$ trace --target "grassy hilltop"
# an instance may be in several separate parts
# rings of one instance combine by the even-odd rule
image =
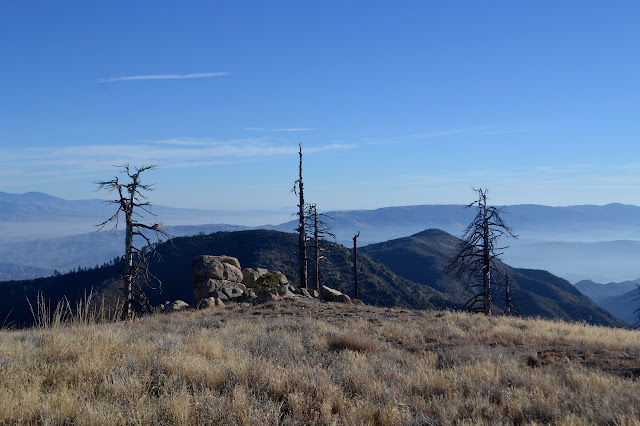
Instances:
[[[492,317],[459,313],[331,304],[306,299],[292,302],[150,316],[130,322],[97,324],[79,319],[73,324],[0,332],[0,424],[286,424],[550,424],[640,424],[640,332],[545,320]]]

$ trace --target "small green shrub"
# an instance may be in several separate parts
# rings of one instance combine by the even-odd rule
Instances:
[[[260,294],[264,292],[268,291],[272,289],[276,289],[280,284],[281,275],[273,272],[269,272],[264,275],[258,278],[255,283],[254,288],[256,294]]]

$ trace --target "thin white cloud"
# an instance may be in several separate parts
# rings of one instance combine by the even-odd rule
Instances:
[[[81,176],[94,177],[99,173],[112,170],[114,165],[128,163],[136,165],[154,164],[162,168],[190,168],[211,165],[226,165],[269,160],[297,155],[298,144],[273,143],[260,138],[223,141],[204,139],[185,138],[130,144],[66,146],[62,147],[0,149],[0,184],[5,177],[27,176],[32,182],[45,182],[53,178],[57,179],[66,176],[77,178]],[[350,144],[329,143],[324,145],[303,147],[305,154],[354,149],[358,145]]]
[[[329,144],[317,147],[305,148],[303,146],[303,152],[308,154],[309,153],[313,153],[329,151],[344,150],[349,150],[357,148],[358,145],[354,144],[331,143],[333,144]],[[298,148],[296,148],[295,152],[298,153]]]
[[[155,80],[178,79],[187,79],[204,78],[217,77],[229,75],[229,72],[215,72],[211,73],[201,73],[179,74],[168,74],[146,75],[129,76],[98,79],[97,82],[101,83],[122,81],[143,80]]]
[[[414,139],[433,139],[453,136],[466,134],[470,134],[486,136],[494,136],[515,134],[528,133],[532,131],[531,129],[520,129],[502,128],[491,126],[477,126],[475,127],[469,127],[449,129],[436,131],[416,133],[409,135],[409,138]]]
[[[457,135],[462,134],[470,133],[483,128],[460,128],[429,132],[415,133],[408,136],[412,139],[427,139],[438,138]]]
[[[244,143],[256,143],[265,141],[265,138],[251,138],[237,139],[225,141],[221,141],[210,138],[172,138],[170,139],[151,141],[150,143],[154,144],[178,146],[207,146]]]
[[[537,167],[537,170],[545,173],[552,174],[575,173],[583,173],[589,170],[594,168],[589,165],[568,165],[563,167],[553,166],[541,166]]]
[[[313,131],[317,129],[313,128],[258,128],[253,127],[249,128],[245,128],[241,130],[246,131],[252,131],[273,132],[294,132],[309,131]]]
[[[624,164],[616,166],[615,167],[615,168],[623,170],[627,170],[635,173],[640,172],[640,163],[627,163],[629,164]]]

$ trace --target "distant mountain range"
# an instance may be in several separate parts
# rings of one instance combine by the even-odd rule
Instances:
[[[575,286],[577,288],[583,293],[592,299],[594,302],[599,303],[612,297],[623,295],[637,288],[637,284],[640,284],[640,279],[637,280],[620,282],[612,282],[604,284],[598,283],[591,280],[584,280],[576,283]]]
[[[0,281],[23,280],[32,279],[54,275],[55,269],[48,269],[32,266],[26,266],[22,264],[6,263],[0,263]]]
[[[609,204],[604,206],[586,205],[563,207],[555,207],[529,204],[504,206],[506,213],[503,218],[514,229],[521,239],[535,241],[590,242],[620,240],[640,240],[640,207],[620,204]],[[389,207],[372,210],[333,211],[326,213],[335,219],[333,231],[339,241],[348,241],[360,230],[363,243],[373,243],[406,236],[431,228],[441,229],[454,235],[460,235],[473,218],[475,211],[463,205],[414,205],[416,206]],[[287,233],[295,228],[295,220],[274,227]]]
[[[636,261],[640,256],[640,231],[640,207],[617,204],[611,204],[604,206],[591,206],[551,207],[535,205],[520,205],[506,206],[505,220],[521,238],[503,242],[511,247],[504,253],[504,260],[514,266],[531,269],[544,269],[571,281],[590,279],[598,281],[623,281],[640,276],[640,269]],[[103,263],[121,254],[122,243],[117,235],[92,232],[95,224],[107,217],[112,208],[103,204],[100,200],[69,201],[39,193],[9,194],[0,192],[0,263],[0,280],[9,278],[30,278],[40,269],[43,275],[54,269],[66,271],[78,267],[88,267]],[[336,211],[326,213],[335,219],[332,223],[338,242],[350,247],[354,233],[361,232],[359,243],[365,245],[407,236],[429,228],[438,228],[455,235],[460,235],[473,216],[473,211],[461,205],[419,205],[368,210]],[[261,228],[292,232],[296,227],[294,220],[273,226],[267,224],[270,220],[290,216],[282,211],[258,210],[239,212],[180,209],[159,206],[154,210],[158,215],[157,220],[166,224],[182,225],[195,224],[180,231],[170,229],[170,233],[177,236],[224,230],[246,229],[247,226],[227,225],[213,221],[222,218],[234,223],[250,220]]]
[[[507,223],[515,229],[523,240],[574,242],[589,242],[623,240],[640,240],[640,207],[620,204],[609,204],[604,206],[588,205],[553,207],[529,204],[505,206]],[[373,243],[410,235],[425,229],[434,228],[441,229],[454,235],[460,235],[475,213],[463,205],[416,205],[414,206],[388,207],[371,210],[331,211],[326,213],[335,218],[334,231],[339,241],[349,241],[354,234],[361,230],[363,243]],[[110,215],[114,207],[104,204],[103,200],[66,200],[42,193],[11,194],[0,191],[0,223],[42,223],[55,224],[68,235],[92,231],[94,225]],[[160,221],[167,225],[188,225],[218,223],[263,227],[271,222],[274,217],[285,218],[294,210],[247,210],[243,211],[203,210],[167,207],[158,205],[153,208]],[[65,229],[74,220],[90,226],[78,232]],[[295,227],[295,221],[288,221],[273,228],[290,233]],[[254,224],[238,223],[250,215]],[[39,233],[39,238],[47,237],[47,230]],[[8,237],[2,234],[3,241]]]
[[[87,200],[68,200],[38,192],[31,192],[23,194],[13,194],[0,192],[0,243],[52,238],[93,232],[98,228],[94,226],[109,217],[115,212],[113,205],[104,204],[104,200],[95,199]],[[271,210],[246,210],[242,211],[206,210],[168,207],[154,204],[152,211],[157,217],[147,217],[148,221],[157,221],[169,226],[175,226],[220,223],[231,223],[237,225],[265,225],[271,223],[279,223],[289,217],[289,211]]]
[[[363,248],[359,256],[359,277],[361,298],[367,303],[380,306],[401,306],[422,309],[460,309],[468,294],[463,284],[441,274],[440,270],[454,249],[458,239],[442,231],[430,230],[413,236]],[[152,270],[163,282],[162,293],[150,291],[149,296],[155,305],[165,300],[181,299],[189,302],[193,300],[191,261],[193,257],[203,254],[227,254],[238,258],[244,267],[263,267],[285,273],[293,283],[297,282],[296,234],[265,230],[248,230],[232,232],[218,232],[208,235],[174,238],[171,243],[163,243],[158,248],[163,261],[152,261]],[[108,265],[97,269],[26,281],[13,281],[0,284],[0,317],[17,324],[30,323],[30,313],[25,299],[34,300],[39,291],[54,302],[65,295],[72,304],[92,288],[98,300],[104,296],[108,304],[119,295],[118,265]],[[566,281],[544,271],[512,269],[514,280],[513,289],[521,299],[521,312],[525,315],[537,315],[568,320],[583,320],[591,323],[612,326],[624,326],[625,324],[600,308]],[[321,274],[321,282],[353,296],[353,279],[352,252],[343,246],[331,243]]]
[[[640,317],[636,311],[640,306],[640,293],[637,286],[640,284],[640,279],[622,282],[612,282],[605,284],[597,283],[590,280],[581,281],[575,284],[576,288],[588,296],[602,308],[631,325],[637,324]]]

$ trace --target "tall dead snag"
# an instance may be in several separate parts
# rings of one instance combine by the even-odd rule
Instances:
[[[302,155],[301,142],[299,145],[299,179],[294,182],[294,186],[292,190],[296,195],[299,195],[299,202],[298,206],[299,210],[297,214],[299,217],[299,224],[297,230],[299,234],[299,253],[300,269],[299,273],[300,277],[300,287],[306,289],[307,287],[307,264],[306,243],[305,210],[304,193],[302,173]]]
[[[513,301],[510,292],[511,277],[507,274],[505,277],[505,293],[504,297],[505,307],[505,314],[507,315],[511,315],[512,311],[512,305]]]
[[[145,166],[132,169],[129,164],[118,166],[127,177],[127,181],[123,183],[117,176],[110,180],[94,182],[98,185],[98,190],[104,189],[110,193],[117,192],[117,199],[105,201],[108,203],[118,205],[117,211],[109,218],[97,225],[101,231],[108,223],[113,223],[113,230],[118,230],[120,213],[124,214],[125,224],[125,248],[124,265],[121,271],[123,298],[124,302],[123,317],[128,318],[132,316],[132,308],[134,304],[146,309],[149,305],[149,301],[142,288],[143,283],[149,283],[151,279],[161,286],[160,280],[149,271],[149,255],[158,255],[151,240],[143,231],[150,231],[155,234],[157,242],[162,237],[169,238],[168,233],[163,230],[161,224],[155,223],[149,225],[139,222],[137,218],[142,218],[141,211],[156,216],[151,211],[151,203],[146,200],[145,192],[154,190],[153,185],[146,185],[141,183],[140,176],[145,171],[154,170],[157,166]],[[135,236],[141,237],[147,244],[148,249],[145,247],[139,248],[134,245]]]
[[[355,293],[354,297],[355,299],[359,299],[358,287],[358,279],[357,258],[357,239],[360,235],[359,231],[353,238],[354,246],[354,250],[353,248],[354,254],[354,287]]]
[[[640,328],[640,305],[638,308],[634,310],[634,314],[638,317],[637,321],[633,324],[633,328],[636,329]],[[640,284],[636,283],[636,289],[637,287],[636,295],[633,300],[637,303],[640,302]]]
[[[323,246],[322,241],[327,238],[331,238],[335,239],[335,235],[330,232],[331,227],[326,220],[333,220],[333,218],[325,214],[318,212],[316,204],[309,204],[307,207],[307,226],[309,233],[313,235],[312,239],[313,243],[307,248],[313,248],[314,252],[314,265],[313,286],[314,290],[319,290],[319,283],[320,261],[327,259],[321,253],[327,249]]]
[[[463,278],[467,280],[468,288],[481,290],[466,302],[465,307],[471,311],[479,311],[491,315],[492,294],[491,283],[493,272],[498,276],[503,275],[497,266],[501,253],[506,247],[496,247],[497,240],[503,236],[517,237],[509,227],[505,224],[500,215],[506,212],[502,208],[487,206],[487,189],[474,189],[478,195],[478,199],[467,206],[469,208],[476,206],[477,213],[473,221],[466,228],[455,256],[445,268],[444,273],[452,273],[458,278]]]
[[[519,315],[517,304],[521,299],[513,297],[511,289],[512,278],[508,273],[503,275],[501,282],[499,284],[499,288],[504,291],[502,295],[499,296],[502,301],[503,301],[505,306],[504,310],[504,314],[508,316]]]

